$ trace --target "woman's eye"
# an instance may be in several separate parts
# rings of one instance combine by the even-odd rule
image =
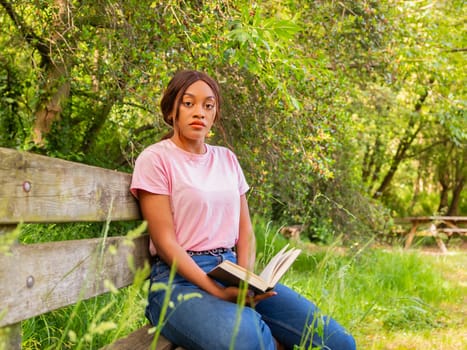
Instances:
[[[187,107],[191,107],[193,105],[191,101],[185,101],[184,100],[183,105]]]
[[[209,110],[213,109],[215,106],[213,103],[209,103],[205,105],[205,108]]]

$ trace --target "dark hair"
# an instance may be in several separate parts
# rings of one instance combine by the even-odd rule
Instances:
[[[187,88],[194,83],[200,80],[206,83],[210,87],[214,94],[216,102],[216,114],[214,120],[215,121],[220,118],[220,109],[221,99],[219,86],[217,82],[205,73],[193,70],[183,70],[177,72],[170,81],[165,91],[161,100],[160,105],[164,121],[168,124],[173,127],[173,121],[172,117],[177,120],[178,116],[178,107],[180,104],[181,98],[184,94]],[[175,115],[171,112],[176,108]]]

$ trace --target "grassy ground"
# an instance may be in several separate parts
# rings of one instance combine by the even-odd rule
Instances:
[[[408,252],[396,247],[374,247],[355,252],[332,248],[315,248],[310,248],[311,255],[324,254],[324,258],[316,265],[319,272],[316,277],[311,278],[307,289],[310,296],[319,305],[345,325],[356,338],[359,349],[378,350],[450,350],[467,349],[467,250],[454,248],[447,254],[441,254],[435,249],[420,247]],[[289,283],[303,285],[303,276]],[[302,276],[302,271],[296,272]]]
[[[467,349],[467,325],[466,321],[467,311],[467,253],[463,251],[451,251],[448,255],[426,254],[422,248],[410,254],[415,254],[420,257],[420,261],[426,263],[432,268],[437,270],[439,281],[439,285],[447,294],[445,298],[441,295],[431,302],[428,309],[415,309],[415,315],[418,311],[420,319],[412,315],[401,307],[395,312],[404,311],[404,316],[408,318],[399,327],[387,328],[375,317],[371,317],[369,324],[361,323],[359,329],[355,331],[360,349],[383,350],[454,350]],[[420,325],[420,321],[427,321],[425,325]]]
[[[336,246],[320,247],[303,242],[296,242],[305,250],[282,281],[314,301],[323,311],[337,319],[356,337],[358,349],[369,350],[392,349],[449,350],[467,349],[467,328],[465,320],[467,312],[467,250],[453,247],[448,254],[439,254],[436,249],[417,247],[409,251],[402,250],[398,245],[391,247],[377,247],[370,243],[346,249]],[[23,323],[23,349],[97,349],[145,323],[143,312],[146,298],[147,281],[142,278],[132,286],[118,293],[97,298],[35,318]],[[258,254],[259,268],[276,251],[287,242],[271,228],[257,223],[256,232],[267,232],[258,237]]]

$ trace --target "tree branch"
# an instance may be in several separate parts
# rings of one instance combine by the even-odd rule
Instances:
[[[454,48],[456,49],[444,50],[446,52],[463,52],[467,51],[467,48]]]
[[[28,26],[26,24],[14,10],[12,4],[8,1],[4,0],[0,0],[0,4],[5,10],[8,15],[16,26],[18,30],[23,36],[27,43],[36,49],[40,54],[42,61],[42,65],[46,65],[51,63],[51,59],[49,53],[49,47],[46,42],[36,35],[32,29]]]

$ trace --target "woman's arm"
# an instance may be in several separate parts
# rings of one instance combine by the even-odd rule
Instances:
[[[159,256],[169,265],[176,264],[177,272],[186,279],[207,292],[221,299],[232,302],[236,302],[241,290],[236,287],[223,287],[218,284],[203,271],[177,242],[175,234],[169,198],[168,196],[152,194],[148,192],[139,190],[138,192],[140,204],[143,216],[147,222],[150,236]],[[254,246],[254,240],[245,240],[248,231],[252,234],[248,211],[245,198],[242,199],[241,212],[243,212],[241,223],[242,229],[240,229],[242,238],[237,246],[242,261],[254,263],[254,255],[249,258],[250,251]],[[253,304],[276,294],[272,291],[254,297],[245,302]],[[244,217],[246,208],[248,216]],[[251,229],[246,230],[247,226]]]
[[[254,271],[256,255],[256,241],[250,217],[248,203],[245,195],[240,196],[240,211],[239,238],[236,246],[237,252],[237,263],[251,271]],[[268,292],[256,295],[252,292],[247,299],[246,303],[251,306],[253,306],[263,300],[271,297],[277,294],[275,291],[268,291]]]
[[[232,296],[226,294],[225,288],[221,287],[216,283],[199,267],[179,244],[176,239],[169,198],[169,196],[153,194],[145,191],[139,190],[138,195],[143,216],[147,222],[150,236],[159,256],[169,265],[176,264],[177,272],[189,281],[197,285],[207,292],[225,300],[231,300]],[[236,301],[236,294],[232,300]]]
[[[239,236],[236,247],[237,251],[237,256],[238,264],[252,271],[253,271],[255,266],[256,250],[256,241],[252,226],[249,210],[248,203],[245,195],[240,196],[240,213],[239,232]]]

